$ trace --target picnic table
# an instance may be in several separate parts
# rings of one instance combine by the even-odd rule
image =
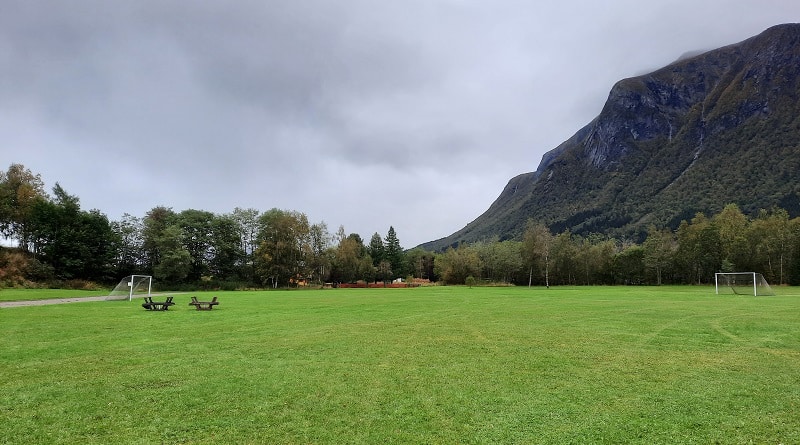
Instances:
[[[214,305],[218,305],[219,303],[216,296],[210,301],[198,301],[196,297],[192,296],[189,305],[194,305],[197,310],[212,310]]]
[[[145,302],[141,304],[146,310],[157,311],[166,311],[171,306],[175,304],[171,296],[167,297],[165,301],[153,301],[151,297],[144,297]]]

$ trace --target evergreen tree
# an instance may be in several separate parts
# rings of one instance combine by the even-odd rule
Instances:
[[[382,261],[386,260],[386,250],[382,239],[377,232],[372,235],[369,245],[367,246],[367,250],[369,254],[372,258],[373,266],[378,267]]]
[[[400,242],[395,232],[394,228],[391,225],[385,239],[384,249],[385,259],[390,263],[394,277],[402,277],[405,270],[405,254],[400,245]]]

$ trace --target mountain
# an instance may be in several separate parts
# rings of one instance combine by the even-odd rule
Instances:
[[[712,215],[729,203],[736,203],[746,214],[780,205],[794,217],[800,213],[800,24],[778,25],[742,42],[699,54],[689,53],[675,62],[652,73],[619,81],[612,89],[600,114],[566,141],[543,156],[538,169],[512,178],[488,210],[455,234],[420,246],[431,251],[495,237],[501,240],[519,238],[529,218],[545,224],[554,232],[599,233],[641,239],[648,225],[674,228],[700,211]]]

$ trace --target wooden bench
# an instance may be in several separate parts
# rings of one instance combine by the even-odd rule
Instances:
[[[209,310],[213,309],[213,306],[218,305],[217,297],[213,297],[212,301],[198,301],[196,297],[191,297],[192,301],[188,305],[194,305],[197,310]]]
[[[141,304],[146,310],[157,311],[166,311],[171,306],[175,304],[173,301],[173,297],[166,297],[166,301],[160,302],[152,300],[152,297],[144,297],[145,302]]]

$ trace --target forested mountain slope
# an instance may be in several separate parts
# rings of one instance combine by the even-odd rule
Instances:
[[[547,225],[553,232],[598,233],[639,238],[650,223],[660,227],[677,227],[681,220],[691,218],[696,212],[717,213],[728,203],[736,203],[746,214],[780,205],[793,217],[800,213],[800,24],[777,25],[745,41],[680,60],[649,74],[622,80],[614,85],[599,116],[562,144],[546,154],[535,172],[525,173],[513,178],[486,212],[453,235],[422,245],[429,250],[496,237],[502,240],[520,236],[529,218]]]

